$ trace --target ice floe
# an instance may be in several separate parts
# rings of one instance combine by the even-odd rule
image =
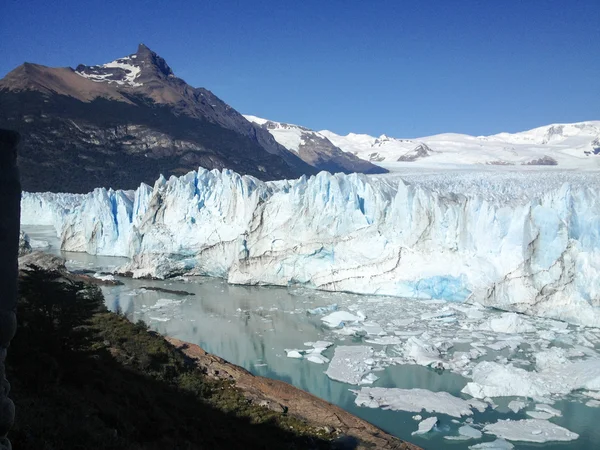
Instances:
[[[423,389],[411,389],[368,387],[364,387],[359,390],[352,390],[357,396],[355,403],[359,406],[374,408],[380,407],[384,409],[408,411],[413,412],[420,412],[423,410],[433,413],[440,413],[455,417],[468,416],[473,414],[472,410],[473,406],[469,401],[453,396],[446,392],[434,392]]]
[[[484,426],[484,432],[488,434],[492,434],[505,439],[513,441],[521,441],[541,443],[556,441],[570,441],[575,440],[579,437],[577,433],[573,433],[567,429],[546,420],[528,419],[514,421],[510,420],[500,420],[495,423]]]
[[[497,439],[490,442],[486,442],[473,445],[468,447],[471,450],[510,450],[514,449],[514,445],[507,441],[503,439]]]
[[[364,375],[372,369],[374,362],[372,359],[373,353],[373,348],[366,346],[336,346],[334,355],[328,368],[325,373],[331,379],[351,384],[359,384]]]
[[[421,421],[418,425],[418,430],[413,432],[412,435],[426,434],[434,428],[438,421],[437,417],[431,417]]]

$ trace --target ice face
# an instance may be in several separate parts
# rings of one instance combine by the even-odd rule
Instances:
[[[267,183],[226,170],[220,172],[201,169],[180,177],[160,178],[152,188],[143,184],[134,193],[99,189],[84,196],[49,194],[23,194],[23,224],[54,224],[65,250],[130,257],[132,262],[122,269],[136,276],[164,277],[184,273],[219,276],[240,284],[300,285],[325,290],[388,295],[459,302],[466,300],[511,311],[554,318],[592,326],[600,326],[600,199],[596,174],[527,173],[527,177],[508,173],[499,178],[486,173],[478,175],[424,177],[421,182],[391,176],[335,175],[323,172],[313,177]],[[490,326],[511,327],[521,325],[501,323]]]

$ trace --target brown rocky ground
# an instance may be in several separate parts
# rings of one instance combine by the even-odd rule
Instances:
[[[356,449],[376,448],[381,449],[416,450],[421,449],[414,445],[400,440],[386,433],[374,426],[334,405],[284,382],[254,375],[242,368],[230,363],[219,357],[205,351],[197,345],[188,343],[171,337],[165,339],[194,361],[196,365],[208,375],[217,379],[233,381],[242,392],[244,396],[253,402],[277,411],[285,411],[289,414],[300,418],[311,424],[321,426],[329,432],[356,439]]]

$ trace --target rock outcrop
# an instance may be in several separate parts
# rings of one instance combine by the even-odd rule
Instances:
[[[0,216],[0,450],[8,450],[12,447],[6,436],[14,421],[15,413],[15,406],[8,396],[10,391],[10,385],[5,376],[5,364],[8,348],[15,333],[17,324],[16,319],[17,287],[20,223],[20,204],[21,192],[18,169],[16,164],[19,135],[12,131],[0,130],[0,203],[4,211]]]

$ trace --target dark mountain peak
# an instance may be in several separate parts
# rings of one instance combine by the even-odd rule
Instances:
[[[138,46],[137,52],[105,64],[88,66],[81,63],[75,70],[78,75],[96,82],[101,82],[123,87],[140,87],[147,83],[175,78],[175,75],[164,59],[154,52],[143,43]]]
[[[137,52],[129,57],[136,60],[133,62],[143,66],[142,70],[147,69],[145,70],[151,69],[164,77],[174,77],[174,74],[172,70],[166,62],[164,58],[161,57],[144,44],[140,42]]]

